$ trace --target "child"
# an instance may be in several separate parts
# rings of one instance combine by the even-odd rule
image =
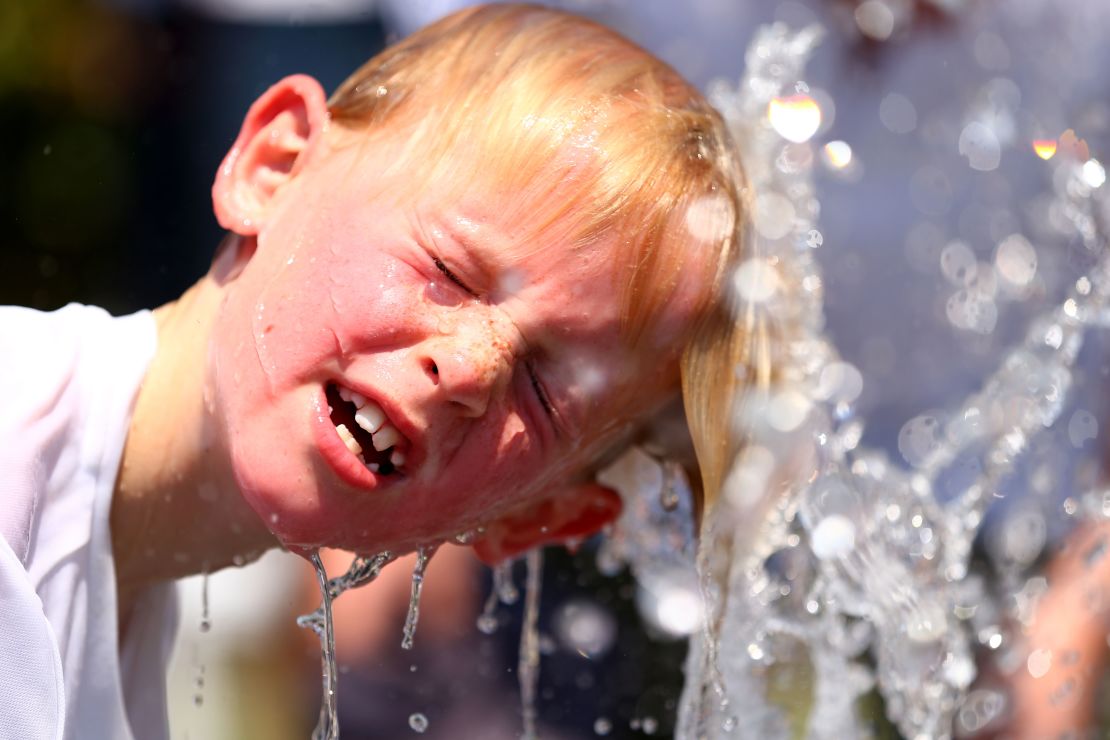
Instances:
[[[7,495],[0,562],[3,579],[0,694],[8,698],[0,712],[0,736],[42,737],[157,737],[165,732],[162,667],[174,616],[170,579],[239,563],[278,543],[303,552],[325,545],[363,552],[404,551],[469,533],[481,557],[493,562],[535,545],[588,535],[616,516],[620,500],[589,478],[599,461],[676,391],[682,381],[707,497],[713,495],[729,445],[724,412],[736,348],[743,344],[721,299],[723,278],[737,258],[742,211],[740,171],[718,114],[672,70],[610,31],[573,16],[535,7],[496,5],[461,12],[419,32],[365,64],[327,102],[317,82],[301,75],[278,82],[254,104],[212,187],[216,217],[229,233],[208,274],[178,300],[152,312],[114,320],[94,308],[71,306],[49,315],[5,308],[0,336],[5,358],[35,358],[0,371],[17,392],[0,425]]]

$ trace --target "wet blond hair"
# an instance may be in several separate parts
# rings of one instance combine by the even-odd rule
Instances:
[[[616,233],[629,271],[620,296],[622,337],[629,347],[658,351],[661,357],[680,357],[684,404],[706,499],[713,501],[737,446],[728,421],[738,382],[734,369],[749,355],[748,342],[723,297],[724,285],[742,250],[746,218],[743,174],[723,120],[702,95],[667,65],[609,29],[579,17],[539,6],[495,4],[465,9],[419,31],[370,60],[342,84],[328,102],[332,120],[342,128],[367,133],[392,131],[391,143],[400,148],[395,161],[416,188],[422,181],[463,190],[478,176],[494,188],[503,215],[529,225],[532,232],[516,235],[523,246],[540,231],[579,246]],[[658,331],[676,310],[683,314],[683,346],[656,346]],[[629,382],[623,392],[633,399],[639,388]]]

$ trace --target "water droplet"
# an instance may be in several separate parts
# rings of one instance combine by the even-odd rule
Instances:
[[[854,14],[856,25],[865,36],[876,41],[885,41],[889,39],[894,30],[895,24],[895,16],[889,5],[881,0],[867,0],[856,7]]]
[[[773,191],[768,191],[756,197],[753,210],[753,221],[756,231],[765,238],[772,241],[785,237],[793,229],[796,216],[796,212],[793,202],[785,196]]]
[[[477,627],[483,634],[490,635],[494,634],[497,630],[498,626],[498,620],[496,616],[492,614],[482,614],[477,619],[476,623]]]
[[[976,275],[978,264],[975,254],[963,241],[953,241],[944,247],[940,255],[940,264],[943,275],[956,287],[965,287],[969,285]]]
[[[1098,434],[1098,423],[1094,415],[1082,408],[1073,413],[1068,425],[1068,436],[1071,443],[1077,449],[1082,448],[1088,441],[1096,438]]]
[[[841,140],[835,140],[827,143],[823,148],[824,160],[828,167],[833,170],[843,170],[852,164],[854,156],[852,148],[848,143]]]
[[[1001,156],[1001,145],[995,131],[983,123],[974,121],[966,125],[961,133],[958,144],[958,152],[967,158],[970,166],[974,169],[980,171],[993,171],[999,167]]]
[[[612,731],[612,722],[608,719],[604,717],[598,717],[593,724],[593,730],[596,735],[601,736],[606,736]]]
[[[1105,182],[1107,177],[1105,168],[1097,159],[1090,159],[1084,165],[1082,171],[1082,175],[1084,182],[1092,188],[1100,188]]]
[[[769,103],[767,113],[768,119],[773,129],[786,140],[795,143],[803,143],[811,139],[821,126],[822,116],[821,108],[813,98],[806,94],[796,94],[785,97],[775,97]]]
[[[998,275],[1015,287],[1023,288],[1031,282],[1037,270],[1037,253],[1034,247],[1020,234],[1012,234],[1000,243],[995,254],[995,269]]]
[[[846,555],[854,549],[856,536],[856,527],[846,516],[834,514],[820,520],[814,528],[811,534],[810,548],[817,557],[823,560],[827,560]]]
[[[761,303],[770,299],[779,291],[781,284],[778,272],[768,261],[758,258],[753,258],[746,261],[739,266],[734,274],[733,283],[738,295],[744,302]]]
[[[771,427],[781,432],[789,432],[798,428],[807,418],[812,407],[812,403],[809,398],[802,393],[792,390],[785,390],[773,395],[766,407],[766,419]]]
[[[907,134],[915,130],[917,126],[917,110],[911,101],[901,94],[891,93],[882,99],[879,112],[880,120],[887,129],[896,134]]]
[[[421,734],[428,730],[429,722],[426,716],[422,713],[417,712],[410,715],[408,719],[409,727],[416,733]]]
[[[614,616],[595,603],[584,599],[575,599],[561,606],[554,616],[553,623],[556,636],[567,649],[588,658],[595,658],[606,655],[616,638],[617,624]]]
[[[1034,678],[1040,678],[1047,674],[1051,668],[1052,662],[1052,651],[1045,649],[1036,649],[1029,654],[1026,664],[1029,674]]]
[[[898,446],[899,450],[907,462],[914,467],[923,467],[929,459],[941,446],[940,425],[935,417],[929,416],[919,416],[912,419],[904,425],[900,431],[898,439]]]

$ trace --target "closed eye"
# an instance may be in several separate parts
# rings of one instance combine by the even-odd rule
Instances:
[[[477,293],[472,290],[457,277],[445,264],[442,260],[437,257],[432,259],[436,268],[448,278],[452,282],[472,296],[477,297]]]
[[[554,409],[538,377],[532,364],[528,363],[526,367],[534,391],[538,399],[545,411],[549,416],[553,416]]]

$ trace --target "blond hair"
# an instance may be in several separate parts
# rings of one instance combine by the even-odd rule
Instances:
[[[741,250],[746,212],[742,171],[723,120],[701,94],[664,63],[607,28],[576,16],[537,6],[497,4],[466,9],[425,28],[371,59],[339,87],[328,103],[333,120],[343,128],[364,131],[403,131],[397,162],[414,184],[431,181],[463,188],[478,175],[497,188],[505,214],[546,232],[554,229],[572,245],[618,233],[629,273],[620,297],[622,334],[629,346],[652,348],[653,332],[689,285],[699,286],[690,306],[685,348],[657,348],[662,355],[682,349],[681,373],[684,399],[706,498],[714,499],[735,446],[727,412],[738,384],[733,368],[747,356],[746,341],[721,293]]]

